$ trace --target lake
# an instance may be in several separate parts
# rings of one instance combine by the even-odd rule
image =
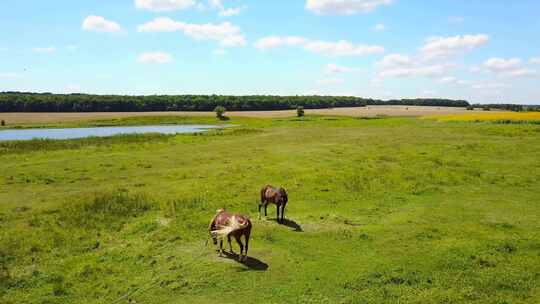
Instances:
[[[0,141],[19,140],[44,139],[72,139],[90,137],[105,137],[123,134],[137,134],[152,133],[169,134],[205,132],[211,129],[221,128],[220,126],[212,125],[161,125],[159,126],[134,126],[112,127],[75,128],[43,129],[22,129],[6,130],[0,131]]]

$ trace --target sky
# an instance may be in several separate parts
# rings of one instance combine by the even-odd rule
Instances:
[[[159,94],[290,95],[342,95],[381,99],[427,97],[463,99],[476,103],[505,103],[540,104],[540,0],[509,0],[469,1],[455,0],[223,0],[3,0],[0,12],[0,91],[145,95]]]

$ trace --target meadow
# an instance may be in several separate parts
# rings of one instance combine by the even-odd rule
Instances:
[[[104,121],[115,119],[145,117],[149,116],[165,118],[175,116],[178,120],[182,117],[204,117],[213,116],[214,112],[194,111],[170,111],[156,112],[74,112],[52,113],[20,112],[2,113],[0,119],[4,120],[8,126],[12,128],[17,127],[40,127],[43,123],[48,125],[57,123],[65,125],[67,123],[74,123]],[[364,107],[345,107],[322,109],[304,109],[305,113],[309,115],[316,115],[358,117],[366,117],[389,116],[412,117],[431,115],[439,115],[444,116],[454,114],[471,114],[463,107],[410,106],[382,105],[371,105]],[[227,116],[234,117],[269,118],[283,118],[296,116],[296,110],[276,110],[272,111],[227,111]]]
[[[156,134],[59,141],[0,142],[0,303],[457,303],[536,303],[540,302],[540,125],[454,122],[406,117],[346,117],[309,115],[305,117],[256,118],[232,117],[228,122],[232,127],[203,134],[168,136]],[[210,242],[206,245],[208,225],[217,208],[249,214],[254,225],[247,264],[240,264],[232,258],[219,258]],[[257,219],[258,190],[267,183],[284,186],[290,192],[285,225],[275,223],[275,208],[269,208],[269,219]],[[100,121],[55,123],[51,126],[124,125],[168,123],[220,123],[212,117],[163,117],[112,118]]]

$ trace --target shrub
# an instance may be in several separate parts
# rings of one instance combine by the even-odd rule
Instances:
[[[224,120],[225,116],[224,115],[226,111],[226,108],[222,106],[217,106],[214,110],[215,114],[216,112],[216,117],[221,120]]]
[[[468,105],[466,109],[469,111],[473,111],[474,110],[474,106],[470,105],[469,106]]]
[[[302,106],[297,106],[297,116],[299,117],[303,117],[305,114],[304,107]]]
[[[5,126],[6,125],[5,120],[1,120],[0,124],[1,126]]]
[[[61,220],[76,227],[95,228],[99,227],[108,228],[117,228],[122,225],[125,220],[131,217],[136,217],[145,213],[155,207],[154,203],[146,197],[142,195],[132,195],[119,190],[113,192],[100,194],[89,200],[82,201],[69,204],[61,210]]]
[[[483,107],[483,111],[490,111],[491,110],[490,107]]]

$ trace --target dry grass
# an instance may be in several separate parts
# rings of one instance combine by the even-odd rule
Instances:
[[[152,116],[214,116],[214,112],[101,112],[97,113],[0,113],[0,119],[5,120],[9,124],[40,123],[51,123],[74,122],[118,118]],[[435,115],[466,114],[465,108],[443,107],[403,106],[369,106],[363,107],[305,110],[307,114],[333,115],[340,116],[363,116],[368,117],[381,115],[390,116],[414,116]],[[243,117],[257,117],[266,118],[291,117],[296,115],[296,110],[286,110],[284,111],[256,111],[234,112],[227,112],[226,116]]]

